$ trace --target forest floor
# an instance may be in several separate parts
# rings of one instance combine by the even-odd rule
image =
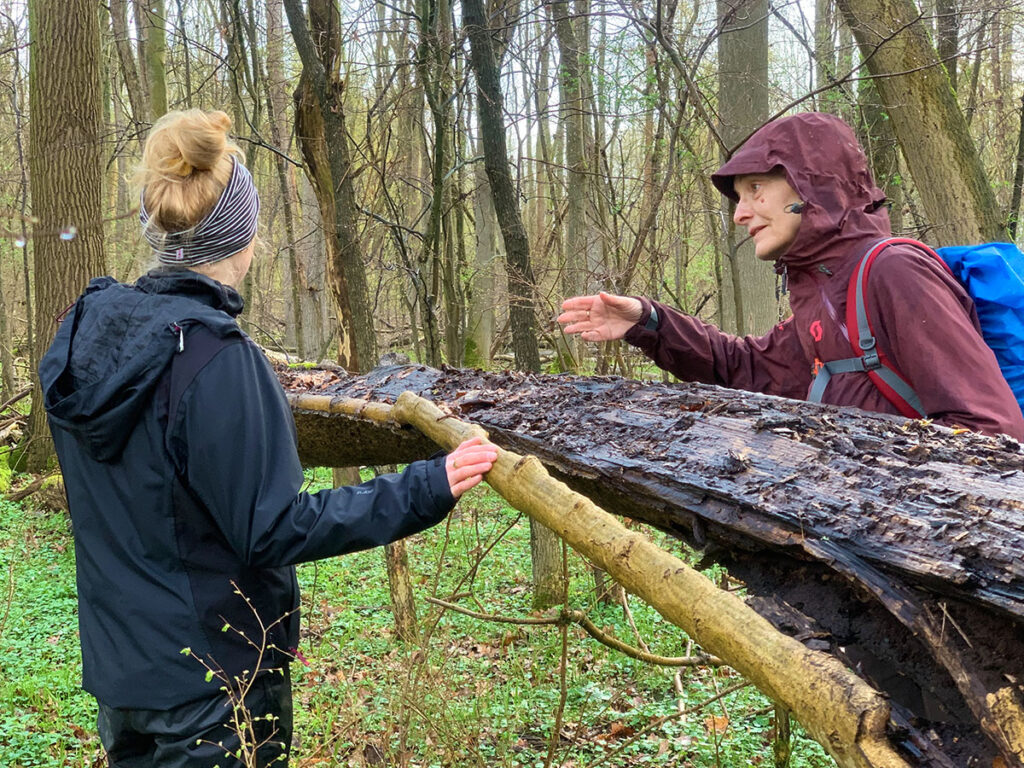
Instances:
[[[470,492],[446,523],[411,539],[408,546],[422,640],[408,645],[395,637],[383,551],[375,550],[299,567],[303,615],[302,660],[292,663],[296,718],[292,768],[320,766],[507,766],[595,768],[599,766],[773,766],[774,711],[770,702],[729,668],[693,667],[678,671],[636,661],[595,641],[575,624],[562,628],[496,623],[444,610],[426,601],[428,595],[452,601],[483,614],[522,618],[555,614],[531,612],[529,522],[488,489]],[[31,497],[21,504],[0,501],[0,764],[13,768],[105,766],[95,727],[95,702],[80,689],[73,546],[65,513],[36,510]],[[589,565],[570,550],[568,607],[585,611],[597,626],[636,647],[641,637],[654,654],[686,656],[689,639],[636,597],[628,600],[635,630],[622,606],[597,603]],[[836,764],[794,724],[792,768],[822,768]],[[307,473],[313,488],[329,483],[329,470]],[[663,546],[689,557],[678,542],[650,532]],[[560,711],[561,728],[554,744],[551,736]],[[738,689],[709,703],[718,692]]]

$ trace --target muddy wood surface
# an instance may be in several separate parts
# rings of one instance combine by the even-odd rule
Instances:
[[[947,749],[928,758],[929,745],[918,744],[922,765],[960,764],[965,755],[987,757],[971,701],[1024,678],[1024,454],[1014,439],[987,437],[907,420],[694,384],[661,385],[607,377],[540,376],[404,366],[380,369],[358,378],[318,371],[280,373],[293,403],[304,462],[331,465],[392,463],[430,455],[437,448],[410,430],[385,429],[348,417],[329,417],[294,407],[294,396],[311,393],[391,403],[406,389],[435,401],[455,417],[482,425],[502,447],[538,456],[553,473],[609,511],[649,523],[689,541],[745,579],[757,610],[790,633],[840,655],[894,697],[898,721],[924,717],[962,724],[945,738]]]

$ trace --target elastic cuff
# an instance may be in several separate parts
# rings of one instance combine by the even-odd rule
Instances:
[[[644,325],[645,330],[652,331],[656,331],[659,323],[659,318],[656,307],[652,304],[650,310],[649,316]]]
[[[660,322],[660,316],[651,300],[645,297],[635,296],[641,303],[641,314],[636,324],[627,330],[623,338],[628,343],[635,346],[641,346],[652,343],[657,339],[657,327]],[[653,318],[654,327],[650,327]]]

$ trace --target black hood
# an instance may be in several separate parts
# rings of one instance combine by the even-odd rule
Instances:
[[[94,278],[65,318],[39,368],[45,407],[53,428],[60,428],[71,434],[87,454],[99,461],[116,460],[190,326],[200,322],[220,337],[241,333],[234,319],[242,309],[242,299],[236,291],[194,271],[158,269],[140,278],[135,285],[123,285],[110,277]]]

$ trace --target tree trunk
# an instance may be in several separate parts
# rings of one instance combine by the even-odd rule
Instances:
[[[1024,757],[1024,702],[1015,681],[1024,677],[1024,574],[1018,567],[1024,524],[1017,510],[1024,501],[1024,463],[1014,440],[951,431],[856,409],[827,407],[696,384],[665,387],[637,382],[448,371],[443,373],[408,368],[340,382],[319,396],[292,397],[303,461],[318,463],[342,452],[348,461],[385,455],[406,460],[433,452],[400,430],[365,427],[367,420],[385,419],[389,403],[402,391],[419,392],[488,430],[491,440],[505,449],[536,455],[562,480],[609,511],[645,522],[687,539],[745,583],[752,605],[778,626],[831,653],[884,689],[898,703],[896,729],[909,726],[908,717],[925,717],[942,726],[916,746],[959,756],[927,763],[936,766],[964,765],[968,756],[990,761],[997,748],[1010,765]],[[323,411],[337,409],[338,419],[323,419]],[[575,508],[564,506],[561,515],[570,519]]]
[[[816,89],[824,88],[835,81],[836,71],[835,4],[834,0],[816,0],[814,22],[814,48],[815,70],[814,85]],[[833,88],[817,95],[818,111],[832,112],[837,94]]]
[[[884,108],[880,101],[873,79],[862,80],[859,99],[866,133],[866,140],[863,144],[867,151],[872,174],[877,185],[884,190],[890,207],[889,212],[891,228],[894,233],[901,233],[903,226],[904,186],[900,171],[899,162],[900,158],[899,147],[892,129],[892,125]]]
[[[14,393],[16,385],[12,349],[14,342],[9,329],[7,303],[3,283],[2,267],[0,267],[0,401],[6,402]]]
[[[150,121],[150,109],[148,93],[143,87],[134,53],[128,36],[126,0],[110,0],[110,15],[113,40],[118,56],[121,72],[132,113],[131,118],[136,123],[146,123]]]
[[[719,656],[794,713],[806,730],[827,749],[841,767],[907,768],[886,734],[889,706],[885,699],[832,658],[774,630],[770,624],[747,607],[735,594],[718,589],[712,582],[670,554],[655,547],[645,535],[629,531],[587,499],[551,478],[536,458],[503,451],[487,479],[515,507],[557,530],[567,543],[604,568],[638,596],[656,608],[666,619],[682,627],[707,651]],[[480,429],[443,415],[434,405],[407,392],[392,407],[376,401],[367,409],[365,401],[319,397],[325,408],[354,415],[383,425],[395,422],[410,424],[435,443],[450,447]]]
[[[945,68],[954,92],[958,89],[958,64],[957,57],[959,42],[958,36],[959,26],[959,19],[956,0],[936,0],[936,18],[935,22],[936,30],[935,38],[938,57]]]
[[[763,124],[768,119],[768,0],[718,0],[720,33],[718,38],[719,74],[719,132],[725,144],[731,148]],[[734,205],[730,200],[723,200],[722,210],[729,223],[727,229],[721,291],[723,330],[741,335],[766,333],[778,319],[778,303],[776,297],[776,277],[774,271],[755,257],[753,243],[740,238],[732,220]]]
[[[584,103],[581,58],[587,54],[587,49],[577,27],[584,26],[581,18],[570,14],[569,4],[564,0],[548,0],[546,4],[549,16],[553,21],[559,54],[559,99],[560,127],[564,134],[563,149],[565,157],[566,188],[566,204],[564,250],[564,262],[561,266],[560,285],[563,296],[568,297],[589,293],[594,276],[589,270],[587,257],[590,247],[590,229],[587,224],[588,201],[591,187],[589,179],[586,146],[586,111]],[[573,370],[579,372],[585,347],[578,337],[562,337],[565,348],[563,354],[573,363]]]
[[[284,28],[281,12],[281,0],[265,0],[267,36],[266,53],[266,75],[263,80],[272,140],[278,152],[274,156],[274,162],[277,173],[281,205],[285,228],[285,247],[287,251],[287,283],[290,288],[291,303],[289,320],[294,335],[297,358],[303,361],[308,353],[303,325],[303,295],[306,291],[306,280],[297,254],[296,243],[295,210],[299,201],[289,163],[281,154],[287,152],[289,131],[286,110],[287,100],[283,59]]]
[[[471,42],[472,66],[477,80],[480,127],[485,157],[485,165],[505,246],[510,300],[510,320],[512,329],[515,364],[518,370],[540,371],[534,304],[535,282],[530,261],[529,243],[523,223],[510,173],[502,110],[503,106],[499,74],[480,0],[470,0],[463,4],[464,25]]]
[[[911,0],[836,0],[855,36],[892,121],[893,128],[919,192],[931,227],[930,241],[938,245],[973,243],[1005,239],[1006,233],[991,186],[944,68],[937,66],[937,57]]]
[[[419,638],[415,601],[412,586],[407,552],[404,539],[385,546],[385,556],[396,634],[404,642],[416,642]]]
[[[474,184],[473,200],[476,242],[468,320],[466,363],[472,366],[487,366],[491,361],[491,351],[495,334],[496,271],[500,258],[498,238],[498,223],[485,169],[480,163],[476,163],[473,170]]]
[[[481,0],[463,0],[463,24],[470,39],[473,66],[478,88],[478,107],[487,174],[504,241],[507,262],[513,344],[516,368],[520,370],[538,372],[540,368],[533,300],[535,287],[530,261],[529,243],[510,176],[502,109],[503,104],[498,69],[483,12]],[[531,552],[533,556],[534,604],[539,607],[554,605],[561,597],[564,589],[557,538],[549,529],[531,523]]]
[[[376,339],[357,224],[360,214],[356,201],[343,101],[344,83],[337,79],[334,65],[340,50],[340,19],[335,4],[329,0],[313,0],[310,4],[310,23],[308,28],[300,0],[283,0],[290,27],[303,66],[302,77],[296,96],[296,126],[310,178],[316,191],[326,236],[329,277],[338,313],[338,361],[346,370],[359,371],[371,367],[376,358]]]
[[[167,112],[166,75],[166,27],[165,0],[149,0],[145,3],[146,41],[146,53],[145,60],[151,107],[151,117],[154,121]]]
[[[58,319],[84,288],[90,278],[104,273],[101,141],[102,122],[100,71],[99,21],[95,6],[86,0],[41,0],[30,5],[30,107],[31,111],[29,161],[33,206],[34,271],[36,290],[35,317],[35,360],[40,360],[56,333]],[[29,471],[42,472],[53,453],[36,370],[31,373],[35,386],[27,435],[26,463]]]
[[[442,218],[448,183],[448,171],[452,125],[451,91],[453,86],[450,65],[451,32],[448,5],[444,0],[424,0],[419,3],[420,38],[417,53],[417,70],[433,123],[433,151],[430,166],[430,208],[422,247],[418,257],[419,273],[427,290],[421,294],[421,317],[423,322],[427,360],[436,366],[441,360],[441,335],[438,326],[438,306],[442,276],[442,256],[444,233]]]
[[[1021,104],[1019,115],[1018,138],[1014,177],[1012,188],[1011,201],[1007,213],[1008,228],[1011,242],[1016,241],[1017,227],[1020,215],[1022,192],[1024,185],[1024,94],[1020,98]]]

